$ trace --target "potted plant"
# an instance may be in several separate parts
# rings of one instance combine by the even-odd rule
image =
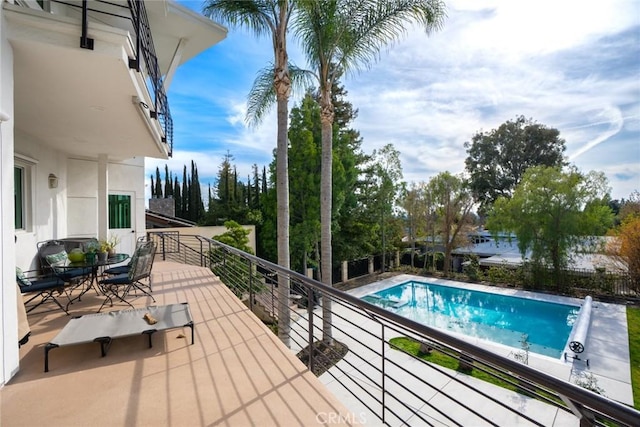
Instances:
[[[98,261],[102,262],[106,261],[108,254],[111,249],[111,246],[108,240],[102,239],[98,241],[98,248],[97,253]]]
[[[107,241],[109,246],[108,252],[110,257],[114,256],[116,253],[116,247],[120,242],[120,237],[116,235],[112,234]]]
[[[97,253],[99,249],[99,243],[95,241],[90,241],[84,245],[85,259],[86,263],[94,263],[96,260]]]

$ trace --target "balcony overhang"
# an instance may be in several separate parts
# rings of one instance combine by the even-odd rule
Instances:
[[[76,18],[50,14],[41,11],[5,4],[5,15],[9,25],[8,38],[13,48],[14,64],[14,102],[15,128],[58,150],[78,156],[94,158],[100,154],[108,154],[110,158],[118,160],[139,156],[168,158],[168,150],[161,127],[157,120],[150,117],[153,106],[143,74],[129,68],[129,58],[133,56],[132,42],[128,32],[115,27],[91,23],[89,27],[90,37],[94,39],[94,50],[80,49],[81,26]]]
[[[92,2],[86,36],[90,37],[90,50],[79,48],[82,31],[82,1],[51,2],[57,8],[55,13],[3,3],[8,24],[8,37],[14,52],[14,73],[15,125],[17,129],[54,148],[80,156],[95,157],[103,153],[116,160],[140,156],[166,158],[172,154],[172,126],[165,95],[177,67],[227,37],[226,28],[172,1],[144,1],[153,39],[151,43],[158,64],[152,80],[146,74],[148,68],[131,69],[131,64],[141,61],[133,35],[137,32],[131,17],[126,17],[127,1]],[[109,8],[117,8],[118,14],[111,14]],[[162,104],[157,104],[160,90]]]
[[[181,55],[177,65],[180,65],[223,40],[227,35],[227,29],[211,20],[191,10],[172,1],[145,1],[146,8],[153,34],[158,61],[161,72],[166,76],[170,69],[175,58],[175,53],[182,41]]]

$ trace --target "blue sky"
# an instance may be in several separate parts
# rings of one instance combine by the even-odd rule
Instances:
[[[566,142],[568,160],[583,171],[598,170],[607,175],[613,198],[628,198],[632,191],[640,189],[640,2],[633,0],[609,0],[605,2],[570,0],[456,0],[446,2],[448,16],[442,30],[428,36],[420,29],[409,29],[405,38],[385,52],[373,67],[343,80],[350,101],[360,114],[352,126],[360,132],[366,154],[391,142],[400,151],[405,182],[427,181],[440,172],[460,173],[464,171],[465,143],[479,130],[489,131],[520,115],[557,129]],[[183,165],[196,161],[201,185],[214,184],[217,171],[226,153],[233,155],[241,178],[250,174],[252,164],[269,165],[276,142],[275,107],[258,128],[248,128],[244,122],[245,100],[257,71],[272,60],[271,44],[268,38],[258,40],[242,30],[229,28],[228,38],[180,67],[176,73],[168,93],[174,124],[174,157],[169,160],[146,159],[147,177],[166,164],[181,179]],[[307,66],[294,41],[289,39],[290,58],[297,66]],[[180,1],[187,6],[199,12],[201,1]],[[290,107],[298,100],[293,97]]]

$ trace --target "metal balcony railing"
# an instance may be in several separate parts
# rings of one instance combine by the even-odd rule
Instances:
[[[165,142],[167,142],[169,147],[169,156],[172,156],[173,142],[173,123],[169,108],[168,102],[161,73],[159,67],[145,6],[143,0],[128,0],[129,9],[131,13],[131,20],[135,29],[136,39],[136,57],[131,62],[130,66],[140,72],[140,60],[143,59],[146,66],[147,73],[154,97],[154,111],[151,112],[151,116],[158,119],[162,126],[165,134]]]
[[[164,87],[163,78],[159,67],[151,30],[145,6],[144,0],[129,0],[122,2],[99,0],[82,0],[78,2],[59,0],[50,0],[51,2],[67,6],[80,11],[82,20],[80,47],[93,50],[94,40],[89,37],[88,32],[89,22],[94,19],[99,22],[114,18],[122,20],[128,24],[122,24],[123,28],[129,30],[133,38],[135,56],[129,59],[129,67],[141,73],[144,64],[146,85],[154,104],[150,110],[150,117],[158,120],[164,133],[163,142],[167,144],[168,155],[172,157],[173,147],[173,122],[169,107],[168,100]],[[98,19],[99,15],[106,18]]]
[[[210,268],[221,280],[255,312],[258,307],[275,318],[283,315],[290,318],[290,331],[283,340],[307,365],[312,372],[319,371],[327,356],[307,349],[319,347],[323,323],[322,312],[315,304],[325,298],[331,301],[331,326],[334,338],[348,347],[348,354],[326,372],[327,380],[343,388],[343,395],[350,395],[385,425],[465,425],[470,416],[486,425],[502,425],[494,415],[496,411],[509,413],[509,424],[518,423],[543,426],[547,424],[525,407],[524,400],[536,400],[537,404],[564,413],[568,417],[575,416],[581,426],[604,425],[639,425],[640,411],[532,368],[515,360],[501,356],[430,327],[412,321],[292,271],[202,236],[186,235],[175,232],[149,232],[147,236],[157,242],[158,258]],[[411,337],[490,375],[499,377],[521,393],[522,399],[515,401],[503,401],[474,382],[462,380],[448,370],[416,358],[408,364],[390,344],[389,337],[398,335]],[[457,383],[451,392],[438,387],[435,378]],[[291,296],[282,294],[277,283],[289,282],[292,291]],[[403,379],[410,378],[414,386],[407,387]]]

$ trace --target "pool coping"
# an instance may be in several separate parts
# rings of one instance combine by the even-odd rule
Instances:
[[[580,354],[582,360],[574,360],[570,356],[567,361],[535,353],[529,353],[529,366],[559,378],[574,383],[582,374],[589,373],[597,380],[597,386],[604,390],[605,396],[623,403],[633,405],[633,394],[631,384],[631,376],[626,309],[624,305],[593,301],[590,326],[584,353]],[[402,274],[350,290],[350,294],[359,298],[412,280],[497,294],[536,299],[542,301],[580,306],[584,299],[535,292],[512,288],[505,288],[431,277]],[[470,340],[468,336],[442,329],[446,333],[465,340],[502,356],[511,357],[521,349],[476,338]],[[589,364],[584,363],[588,358]]]

